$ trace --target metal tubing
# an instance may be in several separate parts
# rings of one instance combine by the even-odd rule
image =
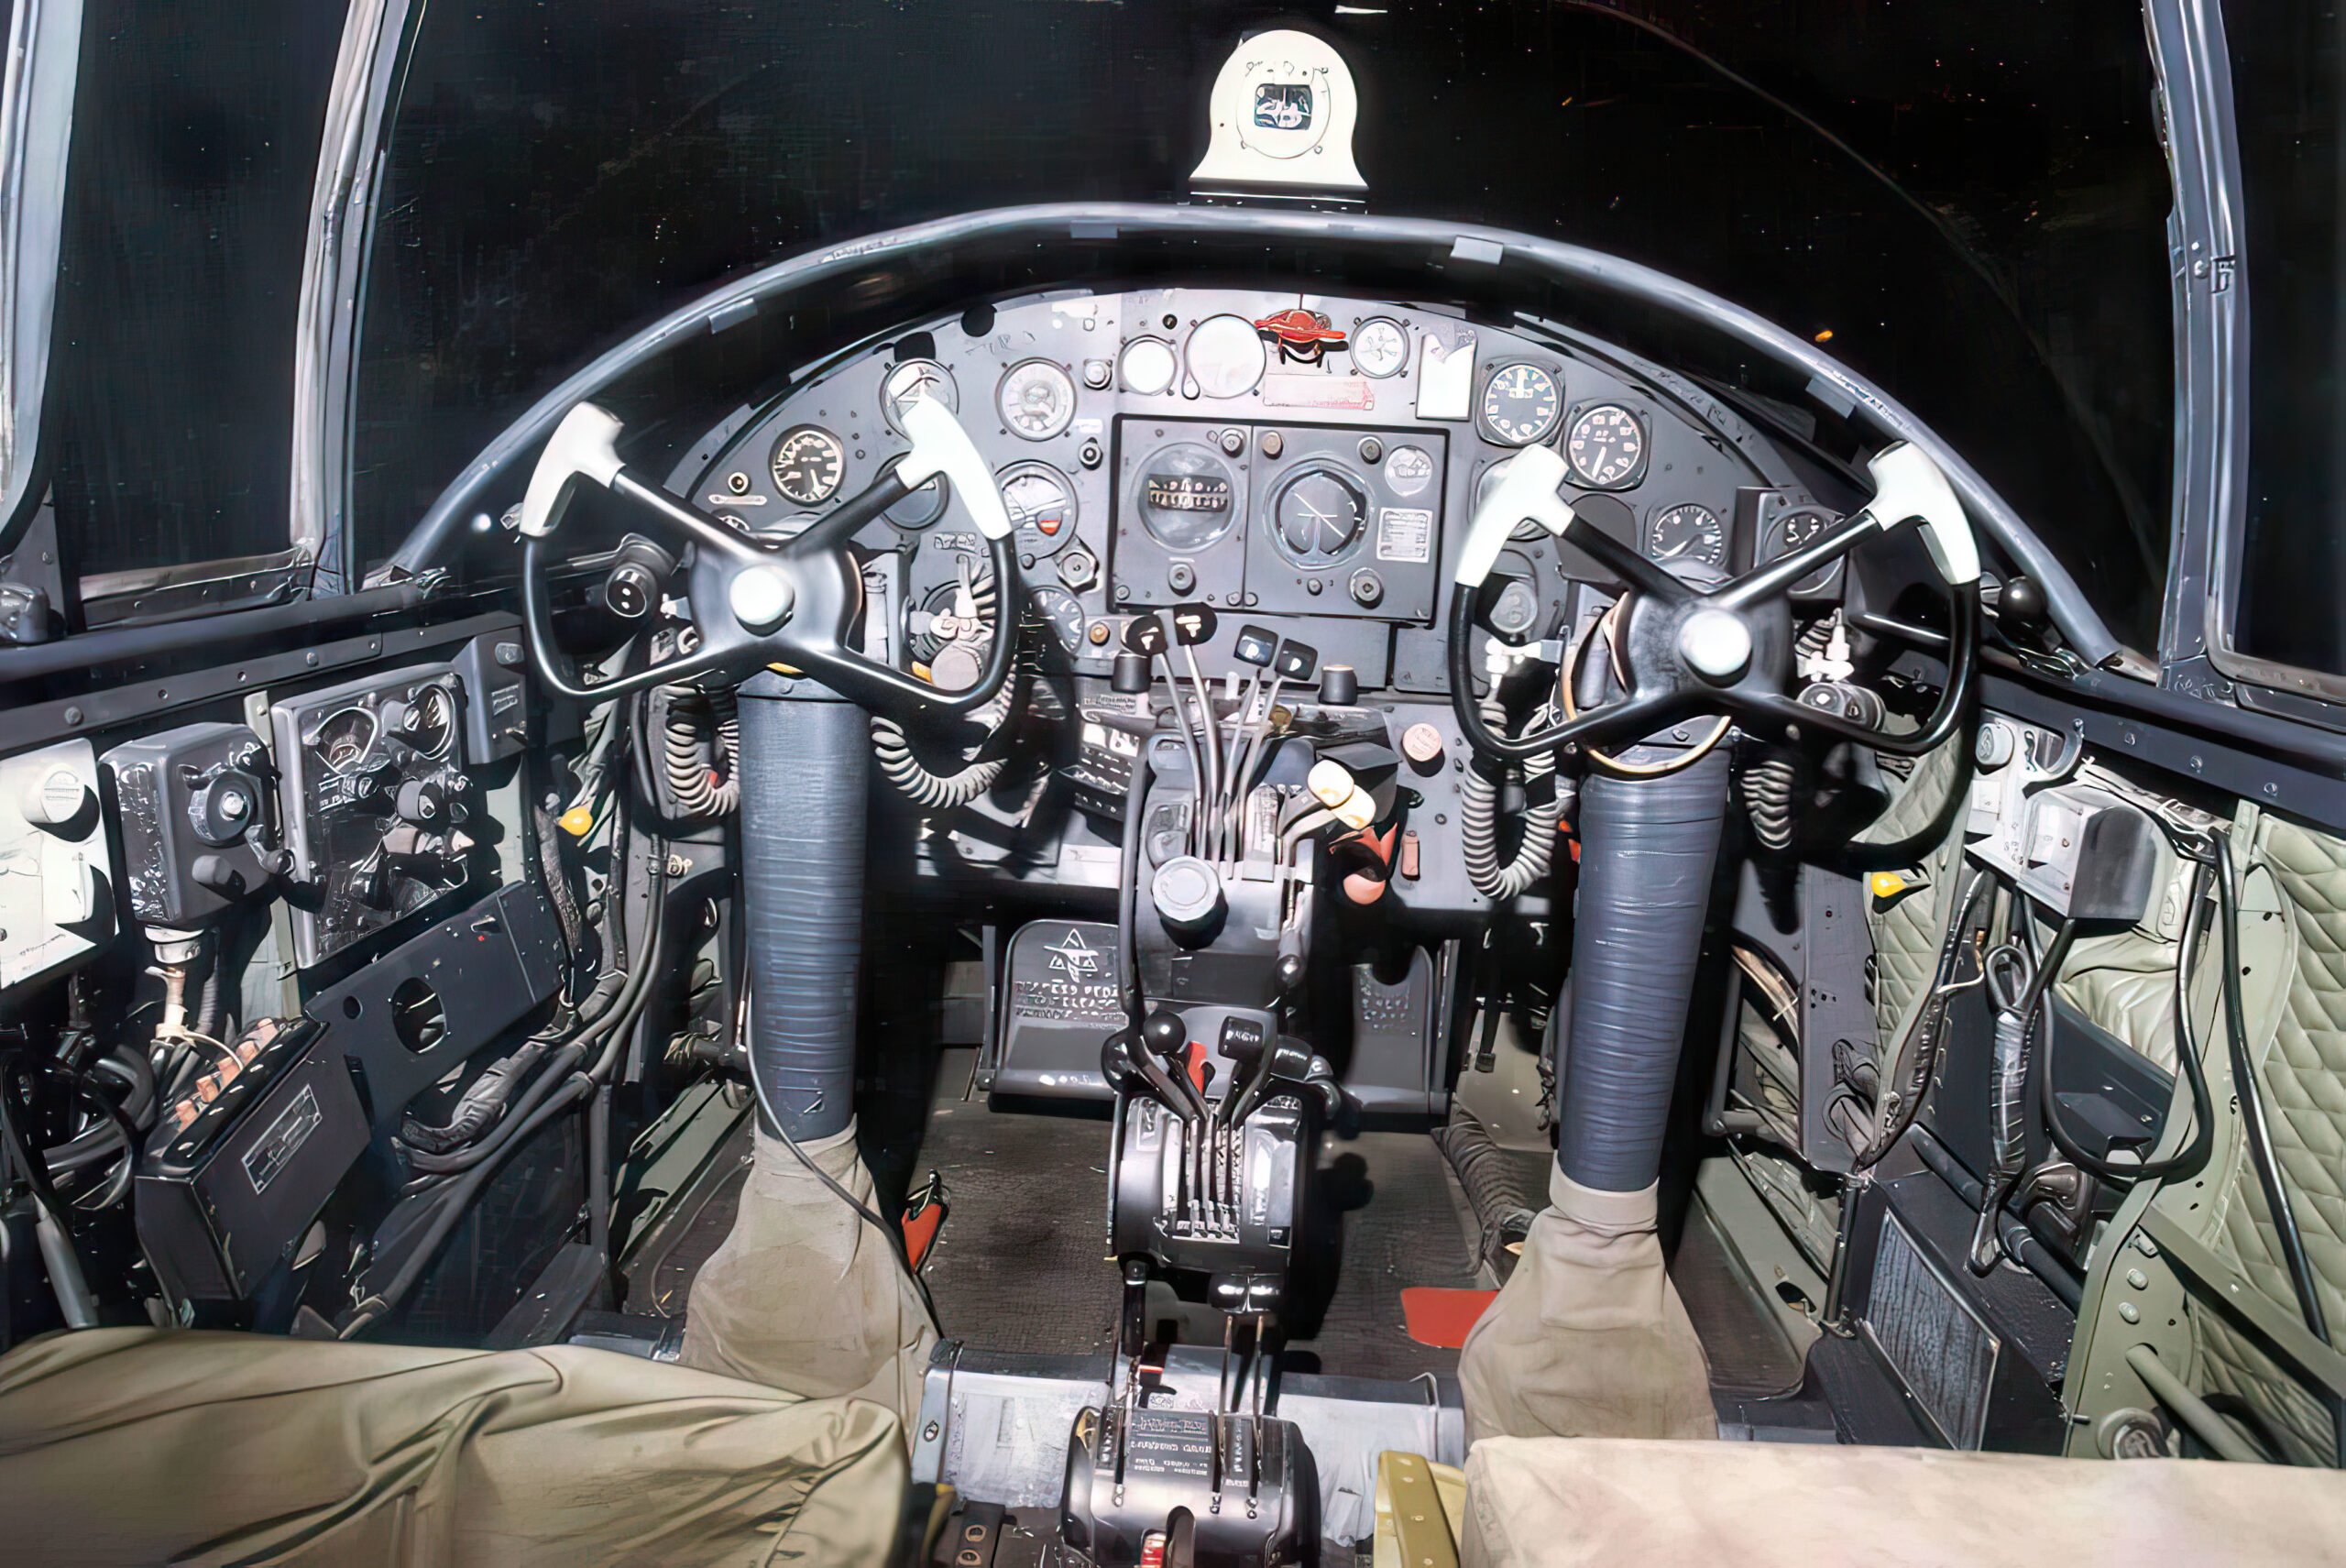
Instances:
[[[2224,1460],[2243,1463],[2268,1463],[2265,1459],[2232,1425],[2166,1367],[2150,1345],[2138,1343],[2126,1352],[2125,1362],[2160,1402],[2167,1408],[2209,1448]]]

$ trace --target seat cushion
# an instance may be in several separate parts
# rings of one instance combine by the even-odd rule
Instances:
[[[2142,1568],[2143,1563],[2335,1563],[2346,1556],[2346,1484],[2333,1472],[2192,1460],[2094,1461],[1886,1447],[1594,1439],[1488,1438],[1469,1452],[1464,1560],[1469,1568],[1556,1568],[1569,1564],[1719,1563],[1755,1568],[1925,1568],[2045,1562],[2071,1568]]]
[[[885,1562],[904,1508],[908,1465],[898,1420],[880,1404],[842,1398],[806,1399],[687,1368],[575,1346],[490,1353],[210,1332],[98,1329],[33,1340],[0,1362],[0,1561],[80,1565],[252,1563],[448,1568],[630,1563],[747,1568],[781,1562],[856,1564]]]

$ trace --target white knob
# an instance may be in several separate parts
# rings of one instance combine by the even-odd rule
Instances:
[[[87,785],[71,768],[60,765],[47,770],[23,790],[18,804],[27,822],[44,827],[60,827],[73,820],[82,811],[87,800]]]
[[[1679,635],[1680,652],[1688,665],[1705,679],[1722,684],[1739,678],[1749,665],[1753,649],[1749,630],[1738,617],[1722,610],[1707,609],[1696,611],[1683,623]]]
[[[761,565],[749,568],[734,576],[728,588],[729,605],[738,620],[749,630],[761,634],[772,631],[788,620],[795,607],[795,590],[788,576],[777,567]]]

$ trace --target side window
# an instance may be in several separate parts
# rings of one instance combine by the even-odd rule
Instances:
[[[2346,206],[2339,198],[2346,164],[2346,99],[2339,91],[2346,48],[2335,7],[2309,0],[2238,0],[2225,7],[2243,181],[2249,332],[2248,492],[2231,638],[2235,652],[2259,661],[2333,676],[2346,675],[2346,303],[2341,303],[2341,269],[2346,267]]]
[[[65,201],[50,379],[42,432],[61,552],[78,589],[80,628],[159,619],[290,597],[306,585],[310,557],[288,522],[293,344],[312,177],[342,24],[342,9],[284,0],[247,0],[232,19],[214,10],[133,0],[87,0]]]

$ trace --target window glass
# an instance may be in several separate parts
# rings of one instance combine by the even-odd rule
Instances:
[[[2164,576],[2171,414],[2166,181],[2139,16],[2121,6],[1976,7],[1769,0],[1731,7],[1659,0],[1650,29],[1597,5],[1428,4],[1310,10],[1359,78],[1365,105],[1356,146],[1376,213],[1497,224],[1618,252],[1694,280],[1820,342],[1892,389],[1962,450],[2044,533],[2122,638],[2151,646]],[[724,279],[799,248],[959,211],[1028,200],[1178,198],[1202,149],[1207,88],[1238,37],[1293,17],[1292,5],[1112,6],[1039,0],[901,5],[858,0],[741,6],[724,0],[641,0],[627,6],[434,6],[423,18],[391,135],[369,276],[352,499],[363,553],[384,556],[466,461],[538,395],[632,329]]]
[[[82,576],[273,553],[287,548],[293,340],[312,183],[342,21],[341,8],[288,0],[244,0],[231,8],[135,0],[87,0],[69,172],[44,445],[55,457],[52,484],[66,559]]]
[[[2346,674],[2346,397],[2341,397],[2341,370],[2346,364],[2346,319],[2340,303],[2346,283],[2346,201],[2342,201],[2341,12],[2326,0],[2237,0],[2226,8],[2243,174],[2249,338],[2248,496],[2233,642],[2238,651],[2255,658],[2331,674]]]

